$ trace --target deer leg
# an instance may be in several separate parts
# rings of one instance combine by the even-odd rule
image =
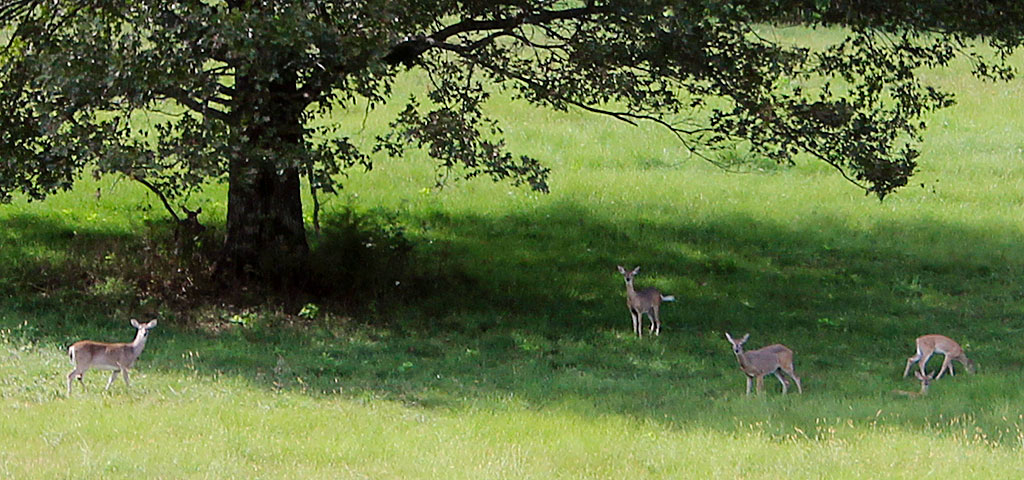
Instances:
[[[782,394],[785,395],[788,391],[788,383],[787,381],[779,371],[780,370],[777,370],[772,373],[776,376],[776,377],[782,384]]]
[[[642,337],[642,318],[640,312],[636,310],[631,308],[630,312],[632,320],[634,333],[639,337]]]
[[[909,371],[914,363],[920,360],[921,356],[920,353],[915,354],[915,355],[908,358],[905,370],[903,376],[907,378]]]
[[[654,335],[660,335],[660,330],[661,324],[659,314],[659,308],[656,304],[652,309],[653,314],[652,319],[651,330]]]
[[[121,371],[126,387],[130,388],[129,376],[129,372],[127,368],[123,368]]]
[[[756,392],[760,395],[764,390],[764,377],[760,375],[756,377]]]
[[[67,392],[69,397],[71,395],[72,387],[73,382],[76,377],[81,381],[81,376],[82,374],[78,372],[77,367],[69,373],[67,377]],[[84,382],[83,387],[84,389]]]
[[[746,395],[748,396],[751,394],[752,378],[749,374],[746,378]]]
[[[935,379],[941,378],[944,372],[948,370],[949,374],[952,376],[954,375],[952,366],[951,357],[945,354],[944,359],[939,372]]]
[[[791,365],[787,368],[783,368],[783,371],[797,384],[798,392],[802,394],[802,387],[800,377],[796,376],[794,368]]]
[[[929,361],[934,352],[925,355],[924,354],[918,363],[922,376],[927,376],[926,367],[927,362]]]
[[[106,385],[105,390],[109,390],[110,387],[116,378],[118,373],[121,371],[117,370],[114,370],[111,375]]]

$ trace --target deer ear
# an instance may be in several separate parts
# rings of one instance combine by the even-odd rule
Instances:
[[[743,343],[745,343],[749,338],[750,334],[748,333],[747,333],[741,338],[740,342]]]
[[[727,331],[725,334],[725,337],[731,342],[733,342],[733,338],[731,336]]]
[[[626,272],[625,268],[620,265],[616,267],[621,274],[626,274]]]
[[[150,329],[156,326],[157,325],[157,321],[158,320],[154,319],[153,320],[147,323],[146,326],[147,329]]]
[[[640,270],[640,266],[637,266],[631,273],[634,275],[636,275]]]
[[[139,322],[135,319],[131,319],[131,325],[136,328],[141,328],[141,326]]]

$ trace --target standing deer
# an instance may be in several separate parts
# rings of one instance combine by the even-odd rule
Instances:
[[[778,370],[781,370],[794,380],[800,393],[802,393],[802,387],[800,379],[796,376],[793,365],[793,351],[781,344],[773,344],[754,351],[744,352],[743,345],[749,338],[749,333],[745,334],[740,340],[733,339],[730,334],[725,333],[727,340],[731,343],[740,367],[747,377],[746,394],[750,396],[752,380],[756,379],[756,389],[758,393],[763,391],[763,378],[769,374],[774,374],[782,384],[783,394],[788,392],[788,382]]]
[[[969,372],[973,373],[977,370],[974,361],[967,358],[961,346],[955,341],[943,335],[936,334],[922,335],[916,339],[916,354],[908,358],[903,377],[907,377],[911,367],[915,362],[919,362],[920,374],[926,375],[926,364],[932,355],[937,352],[944,355],[944,360],[940,369],[934,379],[939,379],[947,370],[950,375],[954,375],[952,360],[958,360]]]
[[[138,330],[133,343],[108,343],[85,340],[79,341],[70,346],[68,350],[71,361],[76,367],[67,375],[67,393],[70,397],[73,380],[77,377],[84,390],[83,374],[91,368],[113,371],[106,385],[106,389],[110,388],[118,373],[122,373],[126,386],[130,387],[128,371],[144,349],[149,331],[157,325],[157,319],[144,324],[141,324],[133,318],[130,323]]]
[[[191,256],[200,240],[202,234],[208,229],[198,221],[198,215],[202,213],[201,207],[193,211],[182,205],[181,208],[186,215],[184,219],[179,219],[176,214],[174,217],[177,221],[174,231],[174,236],[175,254],[187,257]]]
[[[895,390],[894,393],[907,396],[913,398],[919,397],[927,395],[930,384],[933,379],[933,375],[929,374],[925,375],[915,370],[915,376],[921,383],[921,390],[918,392],[912,392],[901,390]]]
[[[651,323],[650,332],[659,336],[661,324],[659,316],[660,303],[674,301],[675,297],[670,295],[664,296],[657,288],[651,287],[636,291],[633,284],[633,279],[640,269],[639,265],[631,271],[627,271],[623,266],[617,266],[618,270],[625,278],[627,298],[627,305],[630,311],[634,331],[638,337],[642,337],[642,315],[646,313]]]

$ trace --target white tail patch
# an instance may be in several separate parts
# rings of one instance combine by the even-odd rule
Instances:
[[[673,302],[676,300],[674,296],[673,295],[670,295],[666,296],[662,296],[661,299],[664,302]]]

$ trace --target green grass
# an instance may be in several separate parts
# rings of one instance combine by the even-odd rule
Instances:
[[[1024,344],[1019,338],[1024,302],[1024,187],[1023,83],[997,84],[974,81],[963,67],[929,74],[936,83],[957,90],[960,104],[931,118],[916,183],[879,203],[812,162],[736,175],[723,173],[687,154],[670,136],[653,128],[634,129],[605,118],[537,111],[497,98],[493,114],[504,119],[511,150],[543,158],[553,169],[550,196],[483,181],[457,182],[432,190],[436,173],[420,152],[401,160],[380,159],[372,172],[351,174],[343,192],[326,203],[326,220],[384,243],[408,241],[413,250],[400,266],[357,256],[364,301],[288,297],[249,307],[167,293],[188,286],[189,273],[174,272],[163,248],[167,222],[158,201],[127,181],[84,180],[76,190],[39,203],[16,202],[0,209],[0,478],[633,478],[881,478],[916,478],[933,473],[981,478],[1013,478],[1024,469]],[[127,391],[121,382],[104,393],[105,373],[88,372],[85,389],[65,398],[66,346],[79,338],[127,342],[132,318],[160,317]],[[793,348],[806,394],[780,397],[778,383],[766,378],[767,395],[746,399],[743,380],[723,334],[751,332],[750,348],[781,341]],[[917,334],[942,332],[964,343],[981,372],[934,382],[927,398],[907,399],[891,391],[918,389],[915,381],[899,377]],[[655,285],[678,298],[662,308],[663,334],[658,338],[633,339],[617,264],[642,267],[637,286]],[[358,141],[369,142],[391,118],[386,110],[364,119],[361,110],[342,119]],[[204,209],[203,220],[215,226],[226,215],[222,186],[191,200]],[[314,240],[326,265],[354,268],[330,255],[341,242],[329,232]],[[395,98],[419,89],[420,79],[408,78]]]

